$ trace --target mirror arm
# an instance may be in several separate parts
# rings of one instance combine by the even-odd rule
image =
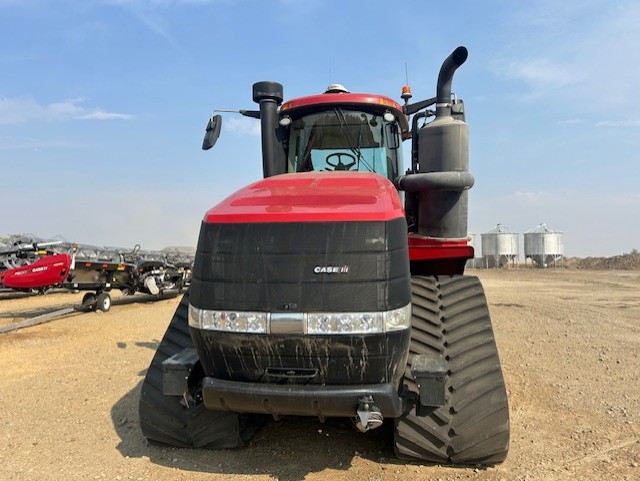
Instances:
[[[253,118],[258,119],[260,119],[260,111],[258,110],[239,110],[239,113],[244,116]]]
[[[244,116],[253,118],[258,119],[260,119],[260,111],[258,110],[238,110],[220,109],[216,109],[212,111],[214,112],[213,113],[219,112],[232,113],[238,113]]]

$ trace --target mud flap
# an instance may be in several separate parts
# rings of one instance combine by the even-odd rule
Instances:
[[[162,362],[163,379],[162,386],[162,391],[164,395],[171,396],[183,396],[187,392],[188,386],[188,379],[194,367],[198,361],[198,357],[195,348],[186,348]]]
[[[441,353],[430,355],[414,355],[411,361],[411,374],[415,381],[419,391],[419,402],[416,407],[418,416],[426,415],[433,410],[426,410],[421,408],[439,407],[445,405],[445,360]]]

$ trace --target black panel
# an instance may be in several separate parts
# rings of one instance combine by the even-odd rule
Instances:
[[[410,329],[381,334],[367,335],[297,336],[239,334],[191,329],[192,337],[200,356],[200,361],[207,375],[219,379],[246,382],[281,382],[332,385],[387,383],[397,384],[404,373],[409,349]],[[285,377],[278,379],[268,376],[267,369],[288,368],[292,374],[288,381]],[[299,377],[301,371],[304,375],[305,370],[315,370],[318,374],[309,378]]]
[[[290,223],[202,224],[194,266],[191,288],[191,303],[196,307],[210,309],[249,310],[274,312],[279,310],[316,311],[382,311],[401,307],[410,303],[410,280],[406,223],[403,217],[387,222],[306,222]],[[348,272],[328,274],[313,272],[316,267],[334,267],[342,270],[346,265]]]

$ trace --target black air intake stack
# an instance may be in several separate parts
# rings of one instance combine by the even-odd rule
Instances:
[[[466,47],[458,47],[443,63],[438,76],[435,119],[421,128],[418,133],[418,172],[401,177],[395,182],[399,188],[408,192],[418,192],[418,233],[427,237],[454,239],[462,239],[467,237],[468,191],[475,181],[469,170],[469,143],[468,126],[458,115],[456,119],[452,115],[451,85],[456,69],[466,61],[468,53]]]
[[[258,82],[253,85],[253,98],[254,102],[259,103],[260,111],[262,146],[263,162],[263,172],[264,178],[283,173],[286,171],[286,160],[281,137],[282,135],[279,123],[278,107],[283,102],[283,86],[277,82],[267,81]]]

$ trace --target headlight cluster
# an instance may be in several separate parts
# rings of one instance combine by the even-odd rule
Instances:
[[[189,304],[189,324],[200,329],[223,331],[253,333],[267,333],[268,319],[268,314],[259,312],[227,311],[219,311],[199,309]]]
[[[357,334],[371,334],[402,330],[411,326],[411,303],[403,307],[389,311],[375,312],[339,312],[305,313],[299,314],[299,332],[310,335]],[[209,330],[243,333],[271,333],[270,324],[270,313],[258,312],[206,310],[189,305],[189,325],[195,328]]]
[[[375,333],[383,332],[383,317],[382,312],[360,313],[311,313],[307,315],[307,334],[332,334],[336,333],[343,334],[358,334]]]

